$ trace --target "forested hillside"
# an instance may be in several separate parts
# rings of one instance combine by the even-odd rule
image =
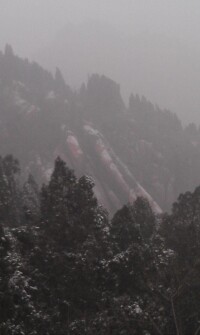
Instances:
[[[79,91],[73,91],[65,82],[58,68],[54,76],[35,63],[17,57],[9,45],[0,56],[0,276],[0,334],[5,335],[55,335],[59,334],[116,335],[167,335],[197,335],[200,331],[199,323],[200,313],[199,299],[200,191],[200,130],[193,123],[184,128],[176,115],[151,104],[146,98],[131,94],[128,107],[122,100],[119,85],[104,76],[93,74]],[[170,214],[163,214],[167,209]]]
[[[58,68],[54,76],[35,63],[31,63],[16,56],[11,47],[7,45],[4,52],[0,54],[0,151],[2,155],[12,154],[21,161],[24,180],[31,172],[39,184],[48,179],[52,171],[54,159],[59,156],[66,162],[69,167],[74,169],[79,177],[84,174],[91,176],[95,182],[94,192],[100,202],[112,214],[124,204],[133,201],[138,196],[142,196],[148,199],[156,212],[163,210],[169,210],[173,202],[181,192],[194,189],[200,182],[199,174],[200,166],[200,131],[193,123],[183,129],[180,121],[176,115],[166,110],[162,110],[152,104],[145,98],[131,94],[129,101],[129,106],[125,105],[120,94],[120,86],[110,79],[96,74],[92,75],[79,91],[73,91],[65,82]]]
[[[200,335],[200,71],[200,1],[94,0],[26,0],[14,1],[0,0],[0,202],[0,335]]]
[[[39,188],[31,175],[24,184],[20,184],[20,169],[18,161],[11,156],[5,156],[0,159],[0,246],[1,253],[0,262],[0,335],[72,334],[103,335],[111,334],[116,335],[160,334],[179,335],[198,334],[200,313],[199,250],[200,187],[191,193],[182,194],[174,205],[170,215],[155,215],[147,200],[140,197],[134,203],[123,206],[110,221],[106,212],[98,203],[93,192],[93,183],[89,178],[84,176],[77,178],[72,170],[68,168],[63,160],[57,158],[49,182]]]

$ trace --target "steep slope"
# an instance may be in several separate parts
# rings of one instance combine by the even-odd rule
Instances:
[[[157,214],[169,207],[179,193],[192,188],[199,184],[200,152],[200,133],[194,125],[183,129],[180,122],[175,115],[167,111],[162,111],[143,98],[131,95],[128,109],[125,105],[121,97],[119,85],[104,76],[92,75],[89,79],[87,85],[83,84],[79,92],[73,92],[65,83],[61,73],[58,68],[54,77],[35,63],[30,63],[14,55],[12,50],[8,45],[0,56],[0,155],[13,154],[19,159],[27,175],[30,171],[40,183],[47,180],[51,174],[54,160],[58,155],[66,161],[68,165],[74,169],[79,176],[86,174],[92,177],[95,182],[95,193],[100,202],[112,213],[125,203],[134,201],[139,194],[147,198]]]

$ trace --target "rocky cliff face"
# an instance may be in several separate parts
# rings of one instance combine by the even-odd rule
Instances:
[[[78,175],[86,174],[95,180],[95,193],[100,202],[112,213],[125,203],[134,201],[139,194],[148,199],[157,213],[170,208],[171,204],[179,193],[197,186],[200,182],[199,174],[200,168],[200,132],[193,124],[183,130],[181,123],[176,116],[168,111],[162,111],[143,98],[132,95],[127,108],[121,98],[119,85],[104,76],[94,75],[90,77],[87,84],[83,84],[79,92],[73,92],[65,83],[58,68],[54,77],[35,63],[30,63],[15,56],[11,48],[7,46],[5,52],[0,54],[0,155],[11,153],[19,159],[26,174],[30,172],[41,182],[49,178],[52,170],[54,160],[58,155],[65,160],[69,166],[75,170]]]
[[[73,167],[78,174],[89,174],[93,179],[95,183],[94,191],[100,203],[112,213],[122,206],[124,203],[136,201],[137,196],[142,196],[148,199],[156,213],[161,213],[161,209],[149,194],[139,183],[135,178],[133,174],[115,153],[112,147],[101,132],[94,128],[93,123],[85,121],[81,130],[82,132],[81,136],[69,130],[66,130],[67,126],[63,126],[63,135],[66,139],[62,146],[54,153],[59,155],[67,162],[69,166]]]

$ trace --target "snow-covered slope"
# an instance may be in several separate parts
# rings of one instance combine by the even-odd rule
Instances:
[[[200,183],[200,130],[193,124],[184,129],[176,115],[166,110],[162,111],[144,98],[132,95],[127,108],[121,97],[119,85],[109,78],[95,74],[90,77],[87,84],[83,84],[79,92],[73,92],[66,84],[58,68],[54,77],[35,63],[30,63],[14,55],[11,48],[7,46],[4,54],[0,52],[0,155],[12,154],[19,159],[25,174],[32,173],[38,182],[42,182],[48,179],[52,171],[54,160],[58,155],[65,160],[68,166],[74,169],[78,176],[85,174],[91,176],[95,182],[94,191],[101,204],[113,213],[126,202],[133,202],[137,196],[142,196],[148,199],[156,213],[160,213],[161,209],[168,210],[179,194],[195,187]]]

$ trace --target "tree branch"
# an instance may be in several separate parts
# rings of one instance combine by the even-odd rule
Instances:
[[[195,332],[194,335],[198,335],[198,334],[200,330],[200,325]]]
[[[174,319],[175,327],[176,327],[176,331],[177,335],[180,335],[178,324],[174,305],[173,297],[171,297],[171,301],[172,311]]]

